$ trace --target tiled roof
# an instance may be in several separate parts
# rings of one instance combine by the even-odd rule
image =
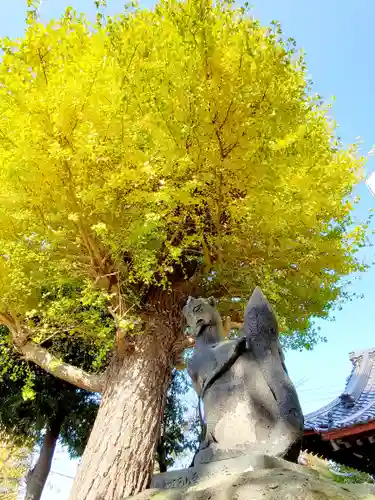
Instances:
[[[349,357],[353,366],[351,374],[347,380],[346,386],[344,391],[340,396],[330,403],[320,409],[305,416],[305,429],[320,432],[366,423],[375,419],[375,346],[374,348],[358,352],[350,353]]]

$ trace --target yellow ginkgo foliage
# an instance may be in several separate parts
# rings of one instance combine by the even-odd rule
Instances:
[[[0,430],[0,500],[17,500],[19,497],[20,484],[27,471],[29,458],[31,453],[31,443],[27,443],[23,446],[12,442],[11,438],[2,430]]]
[[[12,340],[22,355],[57,376],[88,389],[102,392],[102,405],[73,490],[72,499],[122,498],[147,486],[164,399],[172,368],[184,345],[180,321],[181,307],[188,293],[215,295],[223,312],[242,307],[256,285],[260,285],[277,312],[282,330],[295,336],[300,345],[307,345],[312,336],[311,318],[325,317],[336,302],[346,297],[342,278],[363,268],[355,254],[363,244],[366,226],[353,223],[350,195],[361,177],[362,162],[353,146],[347,150],[339,143],[327,110],[309,90],[304,62],[291,40],[284,41],[279,27],[264,28],[250,17],[245,9],[235,9],[231,2],[162,0],[152,11],[130,7],[121,16],[92,25],[70,8],[61,19],[43,26],[30,15],[25,36],[18,40],[3,39],[0,79],[0,319],[10,330]],[[78,334],[97,336],[97,343],[115,343],[114,356],[104,377],[86,373],[55,358],[43,346],[43,325],[62,324],[70,331],[70,320],[80,308],[98,311],[97,302],[111,313],[116,329],[116,342],[98,334],[97,321],[87,319]],[[68,300],[55,292],[68,285],[76,287],[74,296]],[[47,299],[53,289],[55,300]]]

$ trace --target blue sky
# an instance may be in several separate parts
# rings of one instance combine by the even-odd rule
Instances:
[[[362,151],[365,155],[375,143],[375,99],[373,88],[375,77],[375,66],[372,61],[375,35],[372,26],[375,13],[375,3],[368,0],[358,0],[354,3],[348,0],[316,0],[312,2],[297,0],[259,0],[253,12],[265,25],[274,19],[281,22],[285,34],[296,39],[298,46],[305,50],[309,73],[314,81],[314,90],[318,92],[327,100],[335,95],[333,114],[339,125],[339,134],[345,143],[353,142],[359,135],[364,142]],[[317,346],[313,352],[287,353],[288,368],[293,379],[299,387],[299,394],[305,413],[321,406],[339,394],[350,371],[348,352],[375,346],[375,337],[371,312],[375,304],[375,269],[371,269],[359,281],[355,281],[351,289],[365,297],[346,304],[343,310],[335,313],[335,321],[319,322],[323,335],[327,337],[328,343]],[[19,36],[23,34],[26,0],[15,0],[3,2],[0,20],[0,36]],[[94,13],[93,0],[46,0],[42,3],[41,14],[43,21],[58,16],[69,5],[87,13]],[[365,186],[361,185],[356,192],[362,197],[356,212],[358,217],[364,219],[369,208],[375,206],[375,200]],[[53,494],[49,489],[42,498],[65,499],[70,485],[69,480],[60,476],[62,492]],[[68,474],[74,473],[74,464],[68,464],[66,458],[60,458],[54,465],[55,469]],[[124,1],[108,0],[109,8],[112,13],[121,11]],[[375,169],[375,159],[370,159],[365,169],[369,172]],[[369,262],[372,258],[372,250],[366,250],[363,255]],[[151,5],[150,1],[142,1],[141,5]],[[59,479],[54,475],[53,482]]]

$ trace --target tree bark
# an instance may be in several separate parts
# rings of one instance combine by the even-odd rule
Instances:
[[[148,487],[151,479],[156,445],[159,438],[167,388],[170,381],[172,366],[169,342],[156,346],[156,339],[144,334],[136,342],[135,350],[124,357],[115,355],[108,370],[100,408],[73,485],[70,500],[121,500]]]
[[[60,432],[63,420],[60,415],[48,426],[44,437],[42,446],[38,460],[35,466],[29,473],[27,477],[26,493],[25,500],[40,500],[50,470],[55,449]]]

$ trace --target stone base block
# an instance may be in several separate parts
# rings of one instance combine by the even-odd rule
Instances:
[[[297,465],[278,458],[264,455],[255,456],[244,455],[233,458],[217,461],[205,464],[201,464],[187,469],[182,469],[154,475],[152,480],[151,487],[160,489],[181,488],[194,484],[214,476],[224,477],[233,474],[263,469],[286,468],[293,470]]]
[[[281,459],[271,459],[268,463],[269,467],[247,472],[233,472],[246,466],[253,467],[252,462],[247,456],[236,459],[227,460],[225,465],[217,463],[211,464],[200,471],[187,469],[183,471],[175,471],[155,476],[152,489],[146,490],[127,500],[375,500],[375,486],[368,484],[339,484],[325,478],[320,478],[318,473],[308,468],[286,462]],[[271,467],[273,461],[274,465],[280,464],[276,467]],[[176,487],[183,484],[186,486]]]

